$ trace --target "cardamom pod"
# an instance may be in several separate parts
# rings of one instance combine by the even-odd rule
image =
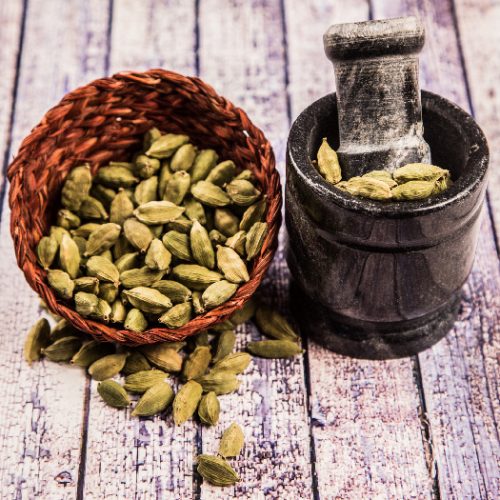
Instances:
[[[326,181],[332,184],[336,184],[341,181],[342,178],[340,165],[338,159],[337,152],[329,146],[326,136],[322,141],[322,143],[317,154],[317,166],[320,174],[324,177]]]
[[[121,371],[125,364],[128,353],[117,353],[104,356],[98,359],[91,364],[88,369],[88,373],[94,380],[101,381],[114,377],[116,375]]]
[[[158,239],[154,239],[151,243],[146,254],[145,259],[145,263],[148,268],[154,271],[160,271],[167,272],[170,265],[172,259],[172,255],[166,248],[162,242]]]
[[[214,224],[216,229],[226,237],[230,237],[237,233],[239,229],[239,224],[240,222],[237,216],[228,209],[221,208],[217,208],[214,213]]]
[[[113,262],[113,255],[111,251],[112,250],[106,250],[102,252],[99,255],[104,258],[110,262]]]
[[[91,196],[86,196],[83,200],[80,206],[79,212],[78,212],[80,216],[86,219],[107,220],[109,217],[107,212],[105,208],[101,202],[95,198]]]
[[[68,209],[60,209],[57,214],[57,225],[64,228],[68,230],[79,227],[81,225],[81,221],[79,217]]]
[[[236,333],[232,330],[226,330],[220,333],[218,338],[214,356],[212,362],[216,363],[220,361],[230,354],[233,350],[236,342]]]
[[[205,310],[203,306],[201,295],[203,295],[198,291],[194,291],[192,295],[192,300],[193,308],[195,312],[195,314],[199,315],[204,313],[206,311]]]
[[[183,326],[189,322],[191,318],[192,310],[192,306],[190,302],[184,302],[186,303],[181,303],[174,306],[158,318],[158,322],[163,324],[172,329],[179,328]]]
[[[172,278],[183,284],[192,290],[203,290],[213,283],[220,281],[223,278],[221,274],[196,264],[179,264],[172,269]]]
[[[222,188],[204,180],[200,180],[192,186],[191,190],[192,196],[205,205],[212,207],[220,207],[225,206],[231,203],[231,198]]]
[[[30,364],[34,361],[38,361],[41,357],[42,350],[50,343],[50,325],[46,318],[41,318],[33,325],[28,333],[23,350],[25,360]]]
[[[77,245],[68,234],[63,235],[59,249],[59,259],[62,269],[73,279],[77,277],[79,273],[80,263],[80,259],[81,261],[79,250]]]
[[[48,282],[51,287],[60,297],[64,299],[68,299],[72,298],[74,290],[74,284],[69,274],[64,271],[55,269],[56,270],[52,270],[48,269],[47,276]]]
[[[228,247],[218,246],[217,249],[217,266],[227,280],[233,283],[239,284],[240,283],[249,281],[250,277],[246,265],[236,251]]]
[[[203,396],[199,404],[198,409],[198,415],[202,423],[212,426],[216,425],[219,419],[220,413],[220,404],[215,392],[212,391]]]
[[[93,317],[104,322],[108,322],[110,319],[112,311],[111,308],[110,304],[104,300],[99,298],[98,300],[97,307],[94,313],[93,312]]]
[[[226,236],[225,236],[219,231],[215,229],[212,229],[209,233],[209,237],[211,242],[215,247],[219,244],[224,244],[227,240]]]
[[[220,305],[230,299],[236,292],[238,288],[238,285],[225,280],[221,280],[221,281],[214,283],[206,288],[202,295],[202,299],[203,305],[205,309],[212,309]]]
[[[75,212],[79,210],[83,199],[89,194],[92,182],[92,178],[90,168],[88,164],[84,164],[73,168],[68,174],[64,183],[61,194],[61,202],[64,207]]]
[[[171,157],[175,152],[179,148],[184,144],[190,141],[188,135],[174,134],[169,133],[161,136],[153,141],[151,145],[146,152],[146,156],[147,155],[154,158],[162,159]]]
[[[106,166],[100,168],[97,172],[96,177],[96,181],[108,187],[115,188],[126,187],[130,187],[138,183],[139,179],[127,167],[119,166]]]
[[[214,392],[218,395],[228,394],[237,390],[240,386],[240,382],[234,373],[227,371],[212,371],[197,379],[197,381],[202,387],[204,392]]]
[[[139,206],[158,199],[157,193],[159,188],[159,180],[157,176],[153,176],[148,179],[141,181],[136,187],[134,193],[134,197],[135,201]]]
[[[89,258],[86,264],[87,274],[90,276],[97,277],[101,281],[109,282],[114,283],[117,287],[119,284],[120,275],[118,270],[114,264],[105,258],[101,256],[93,256]]]
[[[263,219],[267,209],[267,202],[265,198],[262,199],[251,205],[247,208],[243,214],[239,225],[239,229],[244,231],[248,231],[256,222],[261,222]]]
[[[174,398],[174,392],[170,385],[164,381],[156,384],[151,387],[145,392],[136,405],[132,413],[132,416],[151,416],[164,411],[173,400]]]
[[[103,300],[111,304],[117,299],[118,293],[118,289],[115,284],[111,283],[102,283],[99,288],[98,297]]]
[[[179,372],[182,368],[182,358],[177,351],[173,347],[169,347],[169,343],[162,343],[158,344],[141,346],[141,351],[146,357],[151,364],[166,372]]]
[[[201,225],[199,221],[194,221],[190,233],[189,239],[192,256],[197,263],[206,268],[213,269],[215,262],[215,254],[207,231],[205,227]]]
[[[103,206],[107,211],[110,207],[111,203],[115,197],[117,193],[112,189],[102,185],[98,184],[94,184],[90,191],[90,196],[98,200]]]
[[[193,222],[197,221],[204,226],[207,222],[207,220],[204,207],[201,203],[193,198],[188,199],[184,200],[185,214],[189,220]]]
[[[134,168],[134,172],[137,176],[142,178],[147,179],[153,176],[160,168],[160,162],[158,159],[152,158],[142,154],[137,156],[135,160]]]
[[[74,299],[75,303],[75,308],[78,313],[85,317],[91,316],[95,314],[97,310],[99,303],[99,298],[95,295],[90,293],[84,292],[77,292]]]
[[[261,192],[250,182],[246,180],[232,180],[226,187],[226,191],[230,197],[233,202],[237,205],[242,206],[248,206],[252,204],[260,198]]]
[[[449,178],[450,174],[448,170],[443,169],[434,165],[422,163],[409,163],[395,170],[393,174],[394,180],[399,184],[405,183],[411,181],[434,181],[442,177]]]
[[[129,290],[125,290],[123,293],[130,304],[135,307],[146,313],[161,314],[172,307],[172,303],[170,299],[155,289],[146,287],[136,287]]]
[[[127,391],[135,393],[143,393],[158,383],[163,382],[168,378],[168,374],[163,371],[156,369],[148,369],[136,372],[128,375],[125,379],[124,387]]]
[[[189,234],[190,231],[193,224],[193,222],[183,215],[177,219],[168,223],[167,225],[167,229],[170,230],[176,231],[185,234]]]
[[[149,149],[153,143],[155,141],[160,138],[162,134],[161,133],[159,129],[155,127],[154,127],[147,131],[144,137],[143,144],[143,150],[145,151]]]
[[[121,232],[121,226],[115,223],[106,223],[101,225],[89,235],[84,255],[89,256],[100,254],[105,251],[110,249],[116,242]]]
[[[127,316],[127,311],[124,304],[123,304],[122,300],[118,299],[111,304],[111,310],[110,321],[114,323],[123,323]]]
[[[157,189],[158,199],[163,199],[168,181],[169,181],[173,174],[172,170],[170,168],[170,160],[163,160],[161,169],[158,178],[158,182]],[[155,194],[156,197],[156,191]]]
[[[248,169],[244,169],[234,178],[237,180],[245,180],[249,181],[255,184],[257,180],[255,175],[252,171]]]
[[[148,323],[144,315],[140,310],[136,308],[131,308],[128,312],[125,319],[124,324],[125,329],[137,332],[142,332],[146,330],[148,326]]]
[[[67,336],[69,337],[64,337],[57,340],[42,350],[42,354],[50,360],[56,362],[65,362],[69,361],[80,348],[81,344],[81,338],[74,336]]]
[[[432,195],[436,189],[436,181],[409,181],[399,185],[392,189],[392,195],[395,200],[418,200],[427,198]]]
[[[77,246],[81,258],[85,257],[84,256],[85,251],[87,243],[87,240],[81,237],[77,236],[73,236],[73,240]]]
[[[184,363],[183,374],[185,380],[190,380],[198,378],[205,374],[212,358],[210,348],[206,346],[198,346],[188,357]]]
[[[50,236],[43,236],[40,240],[37,246],[37,254],[39,262],[45,270],[49,269],[53,263],[59,249],[59,245],[57,241],[54,237]]]
[[[92,232],[99,228],[101,224],[93,222],[92,222],[81,225],[81,226],[72,230],[71,229],[71,234],[73,237],[77,236],[85,238],[88,238]],[[62,240],[62,234],[60,239],[58,239],[58,243],[60,243],[61,238]],[[56,227],[53,226],[51,229],[52,234],[52,230]]]
[[[96,361],[101,358],[114,352],[114,345],[108,342],[100,342],[96,340],[91,340],[84,343],[71,359],[71,363],[81,367],[87,368]]]
[[[303,351],[298,344],[289,340],[265,340],[263,341],[251,342],[247,344],[247,348],[250,353],[255,356],[274,359],[279,358],[288,358],[302,353]]]
[[[124,232],[125,236],[130,243],[142,253],[145,253],[154,237],[153,233],[151,231],[148,226],[135,219],[131,218],[125,221],[123,227]]]
[[[201,399],[203,390],[200,384],[193,380],[190,380],[182,387],[176,395],[173,402],[173,417],[175,425],[180,425],[192,417],[196,410]]]
[[[371,178],[376,179],[383,182],[387,184],[390,189],[391,187],[391,189],[397,185],[397,183],[393,178],[390,172],[389,172],[385,170],[374,170],[364,174],[362,177],[365,178]]]
[[[390,200],[393,196],[391,190],[386,182],[374,178],[366,177],[352,177],[347,181],[337,185],[336,187],[345,191],[352,195],[358,196],[370,199],[382,201]]]
[[[181,233],[177,231],[169,231],[163,236],[162,241],[167,250],[180,259],[183,260],[191,261],[193,257],[192,257],[190,245],[189,236],[185,234]]]
[[[125,221],[133,215],[134,207],[133,203],[125,191],[121,190],[113,199],[110,205],[109,214],[109,218],[110,222],[122,226]]]
[[[127,254],[134,253],[138,254],[129,242],[122,231],[122,233],[112,248],[113,255],[114,259],[118,259],[115,263],[123,256]],[[135,266],[130,267],[137,267],[137,265],[133,265]],[[126,269],[121,269],[124,270]]]
[[[156,289],[166,296],[175,304],[186,302],[191,298],[192,294],[191,290],[177,281],[169,280],[161,280],[156,282],[152,286],[151,284],[152,288]]]
[[[227,371],[231,372],[235,374],[239,374],[243,372],[249,365],[252,359],[248,353],[242,352],[236,352],[228,355],[219,361],[214,364],[213,369],[215,371]]]
[[[243,306],[243,307],[238,310],[231,316],[230,321],[235,325],[243,324],[251,319],[254,315],[257,309],[257,305],[255,300],[252,296]]]
[[[245,248],[247,256],[247,262],[258,256],[262,248],[268,229],[267,223],[257,222],[252,226],[248,232],[246,237]]]
[[[218,160],[218,155],[214,150],[210,149],[205,149],[200,151],[194,161],[193,166],[191,170],[192,182],[195,183],[206,178],[211,170],[214,168]]]
[[[64,319],[60,319],[52,329],[50,333],[50,342],[52,343],[61,338],[71,336],[76,336],[76,337],[80,336],[82,332],[73,327],[73,325]]]
[[[151,371],[151,366],[144,355],[135,349],[134,351],[131,351],[122,370],[122,373],[127,376],[143,371]]]
[[[240,426],[236,423],[232,423],[224,432],[221,439],[218,452],[221,456],[225,458],[238,456],[240,454],[244,444],[244,434]]]
[[[136,268],[138,264],[139,260],[138,258],[139,254],[138,252],[129,252],[131,253],[126,253],[122,255],[116,260],[115,265],[118,270],[120,274],[128,270]]]
[[[171,170],[175,172],[182,170],[186,171],[190,170],[197,155],[197,148],[191,144],[189,143],[183,145],[176,151],[172,157],[170,165]]]
[[[170,202],[174,203],[176,205],[180,205],[188,192],[191,184],[191,179],[189,173],[183,170],[181,170],[174,173],[167,183],[164,194],[163,199]]]
[[[69,235],[70,233],[65,229],[61,227],[57,226],[52,226],[50,229],[50,237],[52,237],[57,241],[58,245],[60,245],[62,238],[64,234]]]
[[[300,338],[286,319],[279,313],[275,310],[261,303],[256,310],[255,315],[255,321],[261,333],[273,339],[282,340],[289,340],[294,342],[298,342]]]
[[[120,274],[120,279],[121,283],[124,288],[129,289],[134,288],[140,286],[144,286],[149,287],[154,283],[162,278],[166,271],[154,271],[146,266],[143,267],[132,269],[125,271]]]
[[[206,178],[206,181],[210,182],[218,186],[222,187],[233,179],[236,173],[236,166],[232,160],[227,160],[220,163],[213,168],[210,172]]]
[[[226,246],[236,251],[240,256],[244,257],[245,255],[246,231],[239,231],[225,241],[225,246]]]
[[[239,476],[225,459],[216,456],[206,455],[199,455],[197,458],[197,472],[206,480],[211,484],[217,486],[227,486],[235,484],[240,481]]]
[[[174,220],[181,216],[185,212],[185,207],[180,207],[168,201],[150,201],[150,202],[140,205],[134,212],[135,217],[144,224],[151,225],[165,224]]]
[[[106,380],[99,383],[97,387],[97,391],[105,403],[115,408],[125,408],[130,405],[130,401],[129,397],[126,392],[120,384],[113,380]]]

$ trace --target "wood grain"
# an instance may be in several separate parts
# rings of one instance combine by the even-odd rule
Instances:
[[[338,356],[313,343],[309,343],[310,399],[319,493],[326,498],[426,498],[430,496],[432,486],[426,458],[428,447],[419,416],[422,410],[413,373],[414,365],[411,358],[386,362],[357,360]],[[333,69],[324,54],[321,35],[331,24],[366,20],[369,14],[368,3],[359,1],[339,4],[319,2],[286,2],[291,106],[294,116],[315,99],[334,90]]]
[[[2,402],[0,409],[2,459],[0,463],[0,486],[3,498],[74,498],[76,494],[80,456],[85,379],[81,371],[48,362],[39,363],[30,368],[22,358],[22,347],[27,330],[40,315],[38,299],[28,287],[21,272],[16,266],[9,230],[9,210],[4,206],[0,231],[0,266],[1,308],[4,313],[3,334],[0,338],[0,378],[3,389]],[[104,70],[106,22],[99,0],[82,3],[73,0],[61,3],[32,0],[28,6],[13,131],[13,153],[19,142],[40,119],[45,111],[62,97],[68,90],[102,74]],[[7,3],[12,6],[14,2],[2,2],[2,11]]]
[[[258,499],[265,498],[311,498],[312,492],[309,427],[303,361],[299,357],[291,360],[256,360],[242,377],[242,384],[238,394],[221,398],[223,409],[221,421],[215,429],[202,428],[202,446],[205,453],[216,453],[221,432],[233,421],[240,423],[246,433],[246,443],[242,457],[232,461],[242,480],[236,487],[221,490],[204,483],[201,488],[201,498],[208,499],[232,497]],[[200,3],[200,41],[199,48],[200,76],[211,84],[223,95],[245,110],[256,125],[261,127],[273,145],[280,169],[283,173],[284,149],[288,127],[281,11],[279,1],[260,1],[248,2],[241,0],[226,3],[221,17],[221,1],[207,0]],[[283,259],[282,244],[262,287],[262,297],[280,309],[285,307],[287,300],[288,271]],[[239,330],[239,348],[243,347],[251,339],[259,338],[256,329],[250,325]]]
[[[82,498],[99,500],[103,498],[177,498],[188,499],[194,496],[193,463],[197,450],[197,423],[189,422],[179,428],[175,427],[170,413],[152,418],[139,419],[130,416],[129,411],[119,411],[107,407],[96,392],[96,384],[92,382],[87,425],[87,458]],[[154,1],[140,2],[129,0],[115,0],[113,8],[113,19],[111,36],[110,73],[128,69],[143,70],[152,67],[163,67],[192,75],[195,71],[195,10],[193,1]]]
[[[498,430],[500,403],[498,396],[500,337],[500,295],[500,275],[491,222],[487,212],[483,216],[483,221],[474,268],[464,290],[461,316],[448,336],[431,349],[419,355],[424,394],[438,476],[439,487],[443,497],[456,498],[498,498],[500,472],[498,464],[500,449]],[[453,28],[453,5],[449,2],[406,1],[397,5],[374,1],[374,15],[381,17],[395,16],[416,13],[424,20],[426,31],[426,45],[421,57],[422,75],[422,86],[451,99],[470,112],[461,59],[459,40]],[[482,51],[495,52],[492,44],[490,50],[486,46]]]

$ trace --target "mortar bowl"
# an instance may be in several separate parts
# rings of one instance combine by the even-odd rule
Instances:
[[[422,109],[425,139],[430,146],[433,164],[450,170],[453,184],[447,191],[424,200],[392,202],[379,202],[352,196],[328,184],[312,165],[322,138],[327,137],[331,146],[337,149],[339,142],[336,96],[330,94],[313,103],[298,116],[290,131],[287,148],[286,223],[288,234],[287,259],[293,279],[291,290],[292,310],[303,333],[335,352],[350,356],[371,359],[387,359],[413,355],[429,347],[445,336],[452,327],[460,308],[461,289],[471,271],[480,227],[480,216],[485,195],[488,164],[488,146],[483,133],[472,117],[456,105],[438,95],[422,90]]]

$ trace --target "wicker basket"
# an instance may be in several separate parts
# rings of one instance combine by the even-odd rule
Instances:
[[[246,114],[219,95],[208,85],[198,79],[159,69],[141,73],[125,72],[95,81],[66,95],[59,104],[47,112],[40,123],[22,143],[18,154],[8,169],[8,177],[11,183],[9,197],[11,211],[11,231],[18,263],[31,287],[43,298],[50,310],[71,322],[76,328],[92,335],[98,339],[134,345],[166,341],[181,340],[226,319],[246,302],[256,290],[272,260],[276,249],[281,218],[281,186],[271,146],[261,131],[253,125]],[[237,165],[250,168],[255,174],[268,201],[267,221],[269,230],[260,255],[254,260],[249,281],[239,288],[234,297],[222,305],[194,319],[180,329],[153,328],[141,333],[118,328],[85,318],[56,297],[46,281],[46,273],[37,263],[36,246],[41,237],[46,234],[55,216],[63,180],[70,169],[83,161],[90,162],[93,173],[110,159],[125,160],[141,142],[143,134],[154,125],[164,132],[187,132],[195,143],[216,149],[222,158],[234,160]]]

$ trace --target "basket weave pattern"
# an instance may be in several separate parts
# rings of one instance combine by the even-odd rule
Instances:
[[[159,69],[142,73],[124,72],[109,78],[99,79],[66,95],[60,103],[46,113],[42,120],[24,140],[16,157],[9,167],[8,176],[10,181],[9,202],[11,210],[11,229],[17,261],[31,287],[38,293],[52,311],[71,322],[75,327],[99,339],[132,345],[181,340],[226,319],[249,299],[259,285],[276,251],[281,220],[281,186],[271,146],[261,131],[252,124],[246,113],[217,94],[213,88],[198,79]],[[142,135],[153,126],[158,127],[162,132],[187,133],[195,144],[216,149],[222,159],[231,159],[239,166],[251,169],[255,174],[268,201],[266,220],[269,230],[261,252],[252,265],[249,282],[243,284],[228,302],[194,319],[180,329],[152,328],[144,332],[134,332],[84,318],[58,298],[47,284],[46,273],[37,262],[36,247],[39,240],[47,233],[56,213],[63,181],[71,168],[83,162],[90,163],[93,173],[110,160],[125,160],[142,142]]]

